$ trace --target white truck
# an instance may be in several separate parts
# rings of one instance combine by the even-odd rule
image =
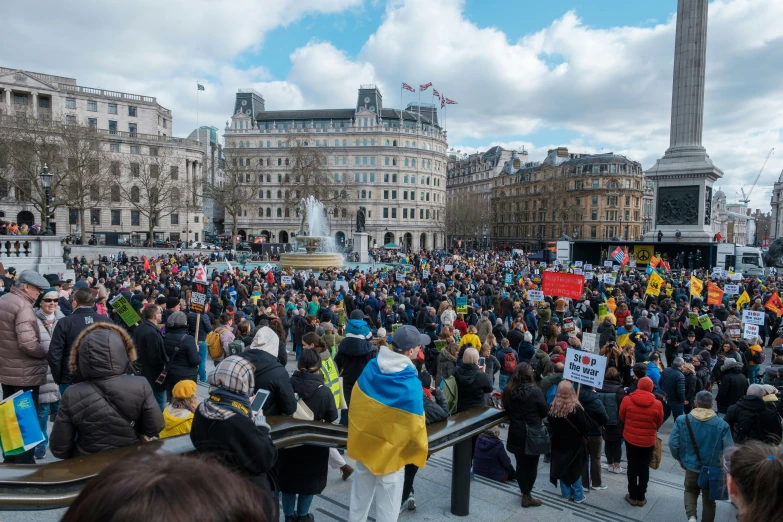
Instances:
[[[744,275],[749,276],[763,276],[765,271],[764,263],[760,249],[753,247],[724,243],[717,244],[717,261],[716,265],[728,270],[733,267],[735,272],[740,272]]]

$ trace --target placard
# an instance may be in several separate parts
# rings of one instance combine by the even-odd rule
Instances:
[[[391,327],[392,333],[394,332],[402,326],[404,325],[400,323],[395,323],[393,324],[392,325],[392,329]]]
[[[598,342],[598,334],[591,333],[587,332],[582,332],[582,344],[581,346],[584,351],[591,352],[595,352]]]
[[[583,268],[585,272],[588,272],[593,270],[593,268],[592,264],[584,264]]]
[[[743,277],[744,276],[740,273],[735,273],[729,276],[729,278],[733,281],[742,281]]]
[[[468,310],[467,309],[467,297],[457,297],[456,300],[456,313],[461,314],[466,314]]]
[[[389,297],[385,299],[386,306],[390,309],[392,309],[394,305],[394,299],[393,297]]]
[[[613,264],[611,268],[614,273],[619,272],[621,269],[621,265],[615,264]]]
[[[739,295],[740,291],[740,285],[736,284],[726,284],[724,287],[724,292],[728,295]]]
[[[689,312],[688,314],[689,318],[689,325],[692,326],[699,326],[699,317],[697,313],[693,312]]]
[[[776,267],[769,267],[769,274],[770,276],[774,276],[777,274],[777,270]]]
[[[429,277],[429,270],[423,270],[422,273],[422,279],[428,279]]]
[[[614,285],[615,283],[615,278],[616,277],[611,274],[603,274],[603,281],[605,285]]]
[[[448,265],[444,265],[444,271],[449,272],[453,271],[453,265],[451,264],[446,264]]]
[[[762,326],[764,325],[765,315],[764,311],[759,311],[743,310],[742,318],[742,322],[747,325],[748,324]]]
[[[568,317],[564,319],[563,323],[563,327],[564,331],[569,332],[571,332],[577,329],[572,317]]]
[[[577,267],[583,267],[583,261],[575,261],[575,264],[573,264]]]
[[[729,328],[729,335],[731,339],[739,339],[741,336],[741,329],[739,324],[733,323],[735,324],[730,325]]]
[[[544,301],[544,296],[543,291],[537,290],[529,290],[527,294],[528,298],[529,301],[534,302],[540,302]]]
[[[633,268],[636,268],[637,266],[637,262],[635,260],[631,260],[630,262],[629,260],[629,266]],[[627,266],[626,268],[628,268]]]
[[[264,272],[268,272],[273,270],[273,265],[272,265],[268,263],[265,266],[264,264],[263,270]]]
[[[702,314],[704,315],[699,316],[699,325],[705,330],[711,329],[713,326],[713,324],[710,318],[707,314]]]
[[[547,265],[547,263],[543,261],[539,263],[539,266],[546,267]]]
[[[504,264],[505,267],[508,268],[514,267],[513,266],[513,261],[505,261]]]
[[[434,344],[437,351],[441,353],[442,349],[446,347],[448,343],[446,340],[435,340]]]
[[[578,300],[582,298],[584,291],[584,277],[579,275],[549,272],[545,272],[543,276],[542,289],[545,295],[566,297]]]
[[[141,318],[138,314],[132,307],[126,298],[120,294],[113,299],[109,303],[113,310],[118,313],[128,327],[132,326],[141,321]]]
[[[506,273],[505,276],[504,282],[509,285],[512,284],[513,284],[513,274],[509,273]]]
[[[397,274],[396,272],[396,281],[400,282],[404,280],[404,276],[403,274],[398,272]]]
[[[749,340],[759,336],[759,326],[754,324],[744,324],[743,339]]]
[[[199,264],[195,270],[194,281],[199,283],[208,284],[207,277],[207,271],[203,265]]]
[[[281,283],[284,284],[289,285],[293,284],[293,278],[292,276],[288,276],[284,275],[282,276],[281,277]]]
[[[579,275],[583,275],[583,272],[582,268],[578,267],[576,267],[573,269],[573,273]]]
[[[191,292],[190,312],[191,311],[198,313],[202,313],[205,311],[206,299],[206,294],[199,292]]]
[[[603,264],[604,267],[611,268],[613,266],[613,262],[610,260],[606,261]]]
[[[570,381],[593,387],[599,389],[603,387],[604,376],[606,368],[606,357],[573,348],[569,348],[566,352],[565,368],[563,378]]]

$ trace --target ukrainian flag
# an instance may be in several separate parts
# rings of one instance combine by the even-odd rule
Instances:
[[[37,446],[44,438],[40,426],[31,391],[20,391],[0,403],[0,445],[5,456],[20,454]]]
[[[350,403],[347,450],[348,456],[363,463],[375,475],[383,475],[397,471],[409,463],[421,468],[425,466],[428,452],[428,443],[423,404],[423,392],[414,367],[409,364],[390,373],[381,372],[381,364],[386,365],[387,361],[399,355],[387,348],[383,346],[377,358],[368,363],[352,391]]]

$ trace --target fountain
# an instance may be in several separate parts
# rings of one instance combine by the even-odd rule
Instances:
[[[329,225],[324,216],[324,210],[323,203],[312,196],[301,200],[300,209],[304,214],[303,218],[307,223],[307,235],[303,233],[304,224],[294,241],[299,245],[297,252],[281,253],[279,263],[281,268],[306,269],[320,269],[331,267],[343,266],[344,262],[343,255],[337,252],[334,239],[330,237]]]

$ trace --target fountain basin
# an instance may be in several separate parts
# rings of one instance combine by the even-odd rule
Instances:
[[[284,269],[324,269],[330,267],[340,267],[344,266],[344,258],[342,254],[317,252],[313,253],[291,252],[289,253],[281,253],[279,261],[280,267]]]

